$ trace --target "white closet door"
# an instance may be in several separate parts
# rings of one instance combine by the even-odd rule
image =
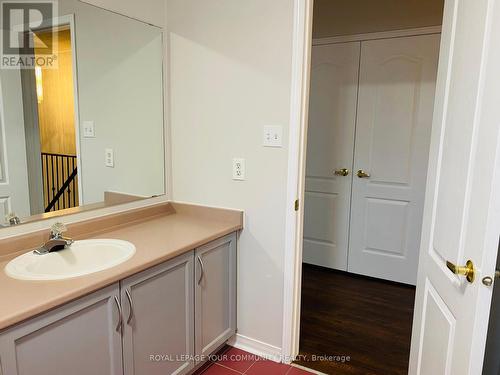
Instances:
[[[347,270],[348,236],[354,141],[357,96],[360,43],[355,42],[312,47],[312,61],[306,177],[305,210],[303,253],[304,262],[343,270]],[[335,170],[348,169],[348,176],[335,175]]]
[[[361,50],[360,80],[354,165],[355,175],[359,169],[370,175],[363,177],[354,176],[353,181],[349,260],[349,272],[411,284],[416,284],[419,247],[432,119],[440,36],[436,34],[362,42]]]

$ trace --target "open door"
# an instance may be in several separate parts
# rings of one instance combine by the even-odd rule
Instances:
[[[446,0],[442,36],[425,205],[409,374],[429,375],[454,374],[481,374],[492,292],[491,282],[494,275],[500,230],[500,158],[499,154],[500,104],[500,0]]]

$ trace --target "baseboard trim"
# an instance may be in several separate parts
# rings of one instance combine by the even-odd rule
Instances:
[[[295,364],[296,363],[291,363],[291,366],[294,367],[298,368],[307,372],[318,375],[327,375],[327,374],[316,370],[299,365]]]
[[[236,334],[236,335],[229,339],[228,344],[232,346],[237,348],[262,357],[266,359],[271,360],[277,362],[282,362],[282,353],[281,348],[271,345],[249,337],[240,334]]]

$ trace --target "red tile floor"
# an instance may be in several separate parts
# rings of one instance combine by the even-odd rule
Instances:
[[[231,348],[218,355],[217,359],[211,365],[200,372],[196,374],[211,375],[235,375],[239,374],[258,375],[310,375],[310,372],[291,366],[264,359],[260,357],[236,348]]]

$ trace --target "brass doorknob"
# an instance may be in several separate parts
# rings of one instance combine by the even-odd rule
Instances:
[[[475,278],[475,271],[473,262],[469,259],[466,263],[466,266],[458,266],[448,261],[447,260],[446,264],[449,270],[453,273],[457,275],[461,275],[466,277],[466,278],[469,283],[473,283]]]
[[[370,174],[361,169],[357,171],[357,177],[362,178],[369,178],[370,176]]]
[[[349,175],[349,170],[345,168],[341,168],[343,169],[335,170],[334,173],[337,177],[338,176],[344,176],[344,177]]]

